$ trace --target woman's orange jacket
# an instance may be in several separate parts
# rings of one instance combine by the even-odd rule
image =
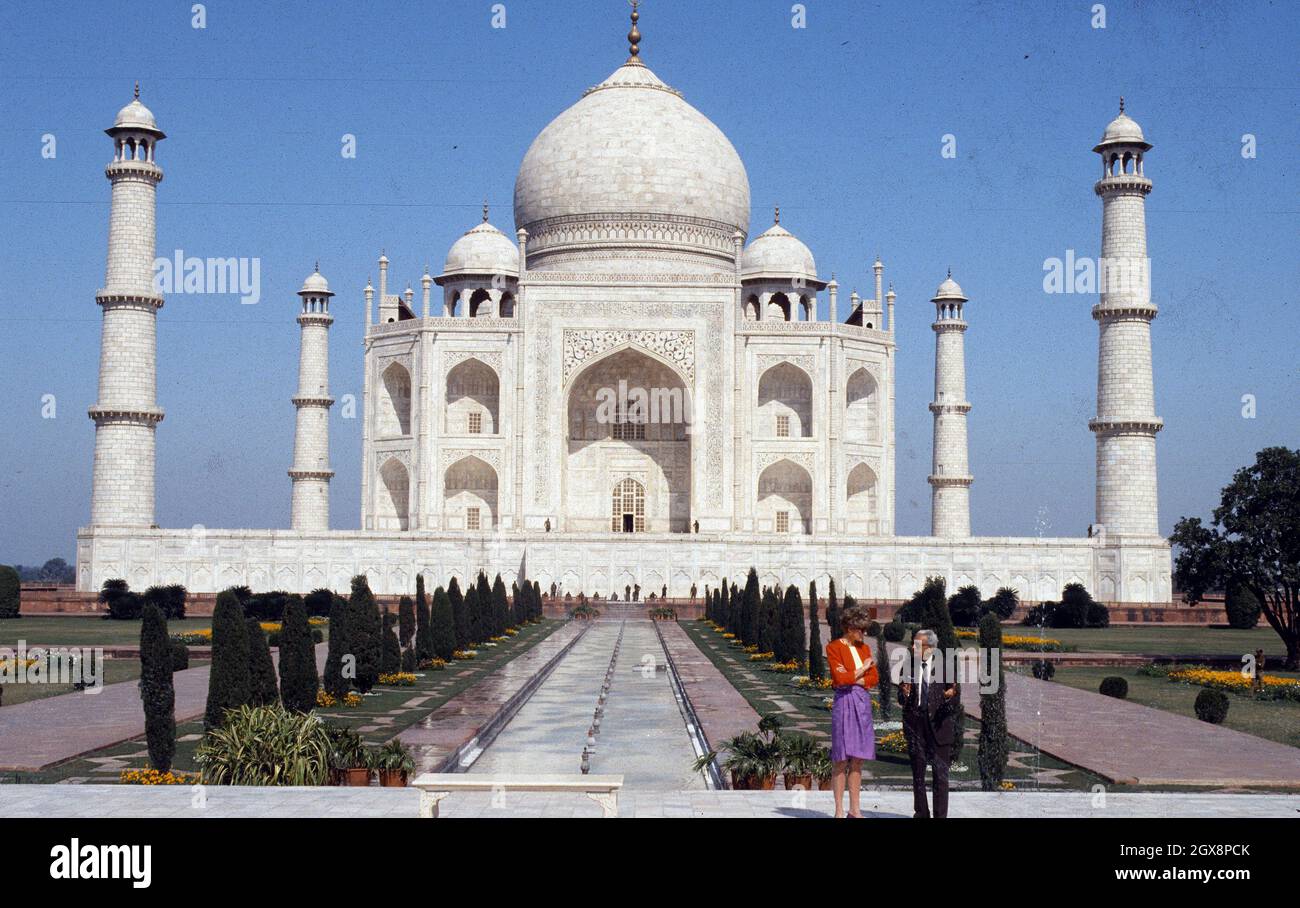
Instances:
[[[833,685],[837,687],[853,685],[856,666],[848,641],[841,638],[832,641],[826,645],[826,655]],[[874,663],[865,673],[858,683],[868,688],[876,686],[880,680],[877,667]],[[870,647],[864,642],[857,647],[859,658],[865,663],[872,658]]]

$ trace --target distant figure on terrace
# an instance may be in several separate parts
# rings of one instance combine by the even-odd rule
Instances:
[[[852,607],[842,615],[843,636],[826,644],[826,655],[833,689],[831,761],[833,765],[832,778],[836,818],[844,818],[843,797],[847,785],[849,795],[848,817],[861,817],[860,804],[862,761],[875,759],[875,738],[869,689],[879,684],[879,674],[869,646],[865,641],[864,632],[871,619],[865,607]]]

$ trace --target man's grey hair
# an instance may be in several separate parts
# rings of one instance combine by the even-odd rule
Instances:
[[[923,639],[932,647],[937,648],[939,642],[937,634],[933,630],[925,629],[919,629],[914,634],[914,640],[919,640]]]

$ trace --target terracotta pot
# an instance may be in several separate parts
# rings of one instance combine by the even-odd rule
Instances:
[[[832,790],[831,777],[817,779],[817,789],[821,791],[827,791]]]
[[[399,769],[382,769],[378,771],[379,777],[379,783],[381,787],[406,787],[407,783],[407,771]]]
[[[757,779],[752,787],[756,790],[770,791],[775,789],[776,775],[771,775]]]
[[[731,786],[733,790],[750,790],[752,779],[748,776],[741,776],[734,773],[732,775]]]
[[[786,790],[793,790],[798,786],[807,791],[813,790],[812,778],[811,774],[805,774],[801,775],[789,773],[785,773],[783,777],[784,781],[784,786]]]
[[[358,768],[354,767],[343,771],[345,778],[345,785],[353,787],[366,787],[370,785],[371,770],[368,768]]]

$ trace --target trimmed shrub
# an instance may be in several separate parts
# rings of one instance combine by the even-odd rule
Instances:
[[[165,586],[151,586],[144,593],[142,597],[142,606],[151,604],[159,608],[165,618],[169,620],[178,620],[184,618],[187,592],[184,586],[178,584]]]
[[[195,759],[201,768],[204,783],[221,785],[292,786],[323,786],[328,780],[331,743],[327,725],[315,716],[289,712],[277,704],[259,707],[242,706],[230,711],[224,726],[210,730],[199,745]]]
[[[357,575],[352,578],[347,622],[348,628],[348,646],[356,661],[355,666],[356,676],[353,682],[362,694],[369,692],[377,682],[383,655],[382,624],[378,606],[364,575]]]
[[[533,581],[532,586],[533,590],[531,598],[533,605],[536,619],[541,620],[543,616],[543,600],[540,588],[540,583],[537,581]]]
[[[391,612],[385,609],[382,614],[382,642],[380,664],[380,674],[393,674],[400,670],[402,653],[397,628],[397,622]]]
[[[271,622],[282,622],[288,601],[302,597],[283,591],[272,591],[270,592],[253,594],[247,597],[244,601],[245,612],[247,616],[256,618],[260,621]]]
[[[883,636],[885,641],[891,643],[901,643],[904,639],[906,635],[906,629],[902,622],[895,619],[886,624],[883,630]]]
[[[327,658],[322,679],[324,690],[331,696],[337,699],[343,698],[351,687],[351,677],[345,674],[345,668],[349,673],[355,670],[355,663],[345,666],[345,657],[350,655],[348,621],[350,610],[348,602],[340,596],[334,595],[329,617],[329,638]],[[313,692],[313,703],[316,696]]]
[[[497,574],[493,583],[491,591],[492,601],[492,636],[500,636],[510,625],[510,607],[506,589],[500,574]]]
[[[307,595],[304,600],[307,617],[329,617],[335,596],[331,590],[324,588],[318,588]]]
[[[829,582],[827,613],[827,623],[832,640],[840,638],[843,634],[843,630],[840,624],[840,617],[841,611],[839,607],[836,595],[836,586],[833,577]]]
[[[795,585],[789,585],[782,600],[777,617],[777,631],[775,636],[774,657],[776,662],[783,663],[795,660],[802,661],[807,650],[804,626],[804,613],[801,593]]]
[[[1235,583],[1228,585],[1225,595],[1225,609],[1229,625],[1233,628],[1240,629],[1251,629],[1257,625],[1262,610],[1260,603],[1253,593],[1243,585]],[[0,617],[2,617],[2,607],[0,607]]]
[[[19,575],[13,567],[5,565],[0,565],[0,620],[18,618],[20,614],[21,586]]]
[[[279,701],[279,694],[274,663],[272,659],[266,635],[256,618],[248,617],[245,622],[249,656],[249,669],[251,685],[251,705],[260,706],[270,705]]]
[[[1034,677],[1040,680],[1049,681],[1053,679],[1056,669],[1054,662],[1047,660],[1037,660],[1032,663],[1031,670]]]
[[[974,626],[979,619],[982,607],[982,600],[978,588],[972,584],[962,587],[948,599],[948,607],[951,620],[955,626],[968,627]]]
[[[469,641],[471,646],[481,641],[477,635],[477,620],[473,617],[479,611],[477,587],[469,584],[464,600],[464,608],[467,618],[467,623],[470,628],[470,636]],[[459,648],[465,648],[465,644],[462,643]]]
[[[457,578],[453,576],[448,585],[446,593],[453,610],[456,649],[465,648],[472,642],[471,638],[472,630],[468,611],[465,604],[465,597],[462,592]]]
[[[249,666],[249,647],[242,606],[233,590],[228,589],[218,594],[212,618],[212,657],[204,722],[206,731],[221,727],[226,711],[250,704],[252,700],[252,684]]]
[[[879,679],[878,686],[882,719],[888,719],[890,715],[894,698],[892,694],[892,679],[890,673],[890,665],[886,643],[885,627],[873,621],[872,624],[875,631],[873,635],[876,643],[876,656]]]
[[[993,668],[993,676],[999,680],[994,692],[980,694],[981,716],[977,758],[982,789],[986,791],[997,790],[1005,776],[1009,753],[1005,699],[1005,686],[1001,662],[1002,632],[999,615],[991,610],[981,618],[979,624],[979,647],[989,653],[997,652],[997,665]]]
[[[279,646],[279,664],[280,694],[285,709],[292,712],[304,713],[309,712],[315,707],[319,681],[316,668],[315,651],[305,603],[299,600],[287,603]]]
[[[432,655],[449,662],[453,657],[453,653],[458,648],[452,602],[448,593],[440,587],[435,590],[431,612],[431,635]]]
[[[494,635],[492,618],[493,610],[492,590],[485,573],[480,570],[475,583],[477,609],[470,617],[475,630],[475,643],[485,642],[489,637]]]
[[[412,646],[416,632],[416,614],[413,600],[407,596],[402,596],[399,601],[398,618],[398,637],[401,649],[406,650]]]
[[[778,645],[777,641],[780,631],[780,622],[779,615],[781,607],[780,594],[770,588],[765,588],[762,593],[759,612],[757,642],[760,653],[775,652]]]
[[[189,668],[189,650],[187,645],[183,641],[172,639],[169,644],[172,672],[185,670]]]
[[[143,608],[140,641],[141,676],[138,684],[145,718],[147,747],[152,767],[161,772],[169,772],[174,757],[176,744],[174,707],[175,703],[171,646],[163,611],[153,604],[148,604]]]
[[[430,610],[428,598],[426,594],[423,575],[417,575],[417,582],[415,610],[416,629],[414,647],[415,659],[417,664],[433,657],[433,641]]]
[[[138,594],[131,592],[125,579],[110,579],[105,581],[98,596],[98,602],[107,608],[107,618],[115,620],[137,620],[141,617],[142,599]]]
[[[1194,702],[1194,711],[1199,720],[1215,724],[1220,724],[1225,720],[1229,710],[1229,699],[1227,694],[1219,690],[1207,688],[1200,691]]]
[[[1102,679],[1099,686],[1099,693],[1105,696],[1112,697],[1118,699],[1126,699],[1128,691],[1128,683],[1125,678],[1118,676],[1109,676]]]
[[[808,667],[809,678],[813,680],[820,680],[826,677],[826,664],[820,634],[820,625],[816,582],[812,581],[809,588]],[[726,583],[724,579],[723,589],[719,595],[719,612],[725,611]]]

